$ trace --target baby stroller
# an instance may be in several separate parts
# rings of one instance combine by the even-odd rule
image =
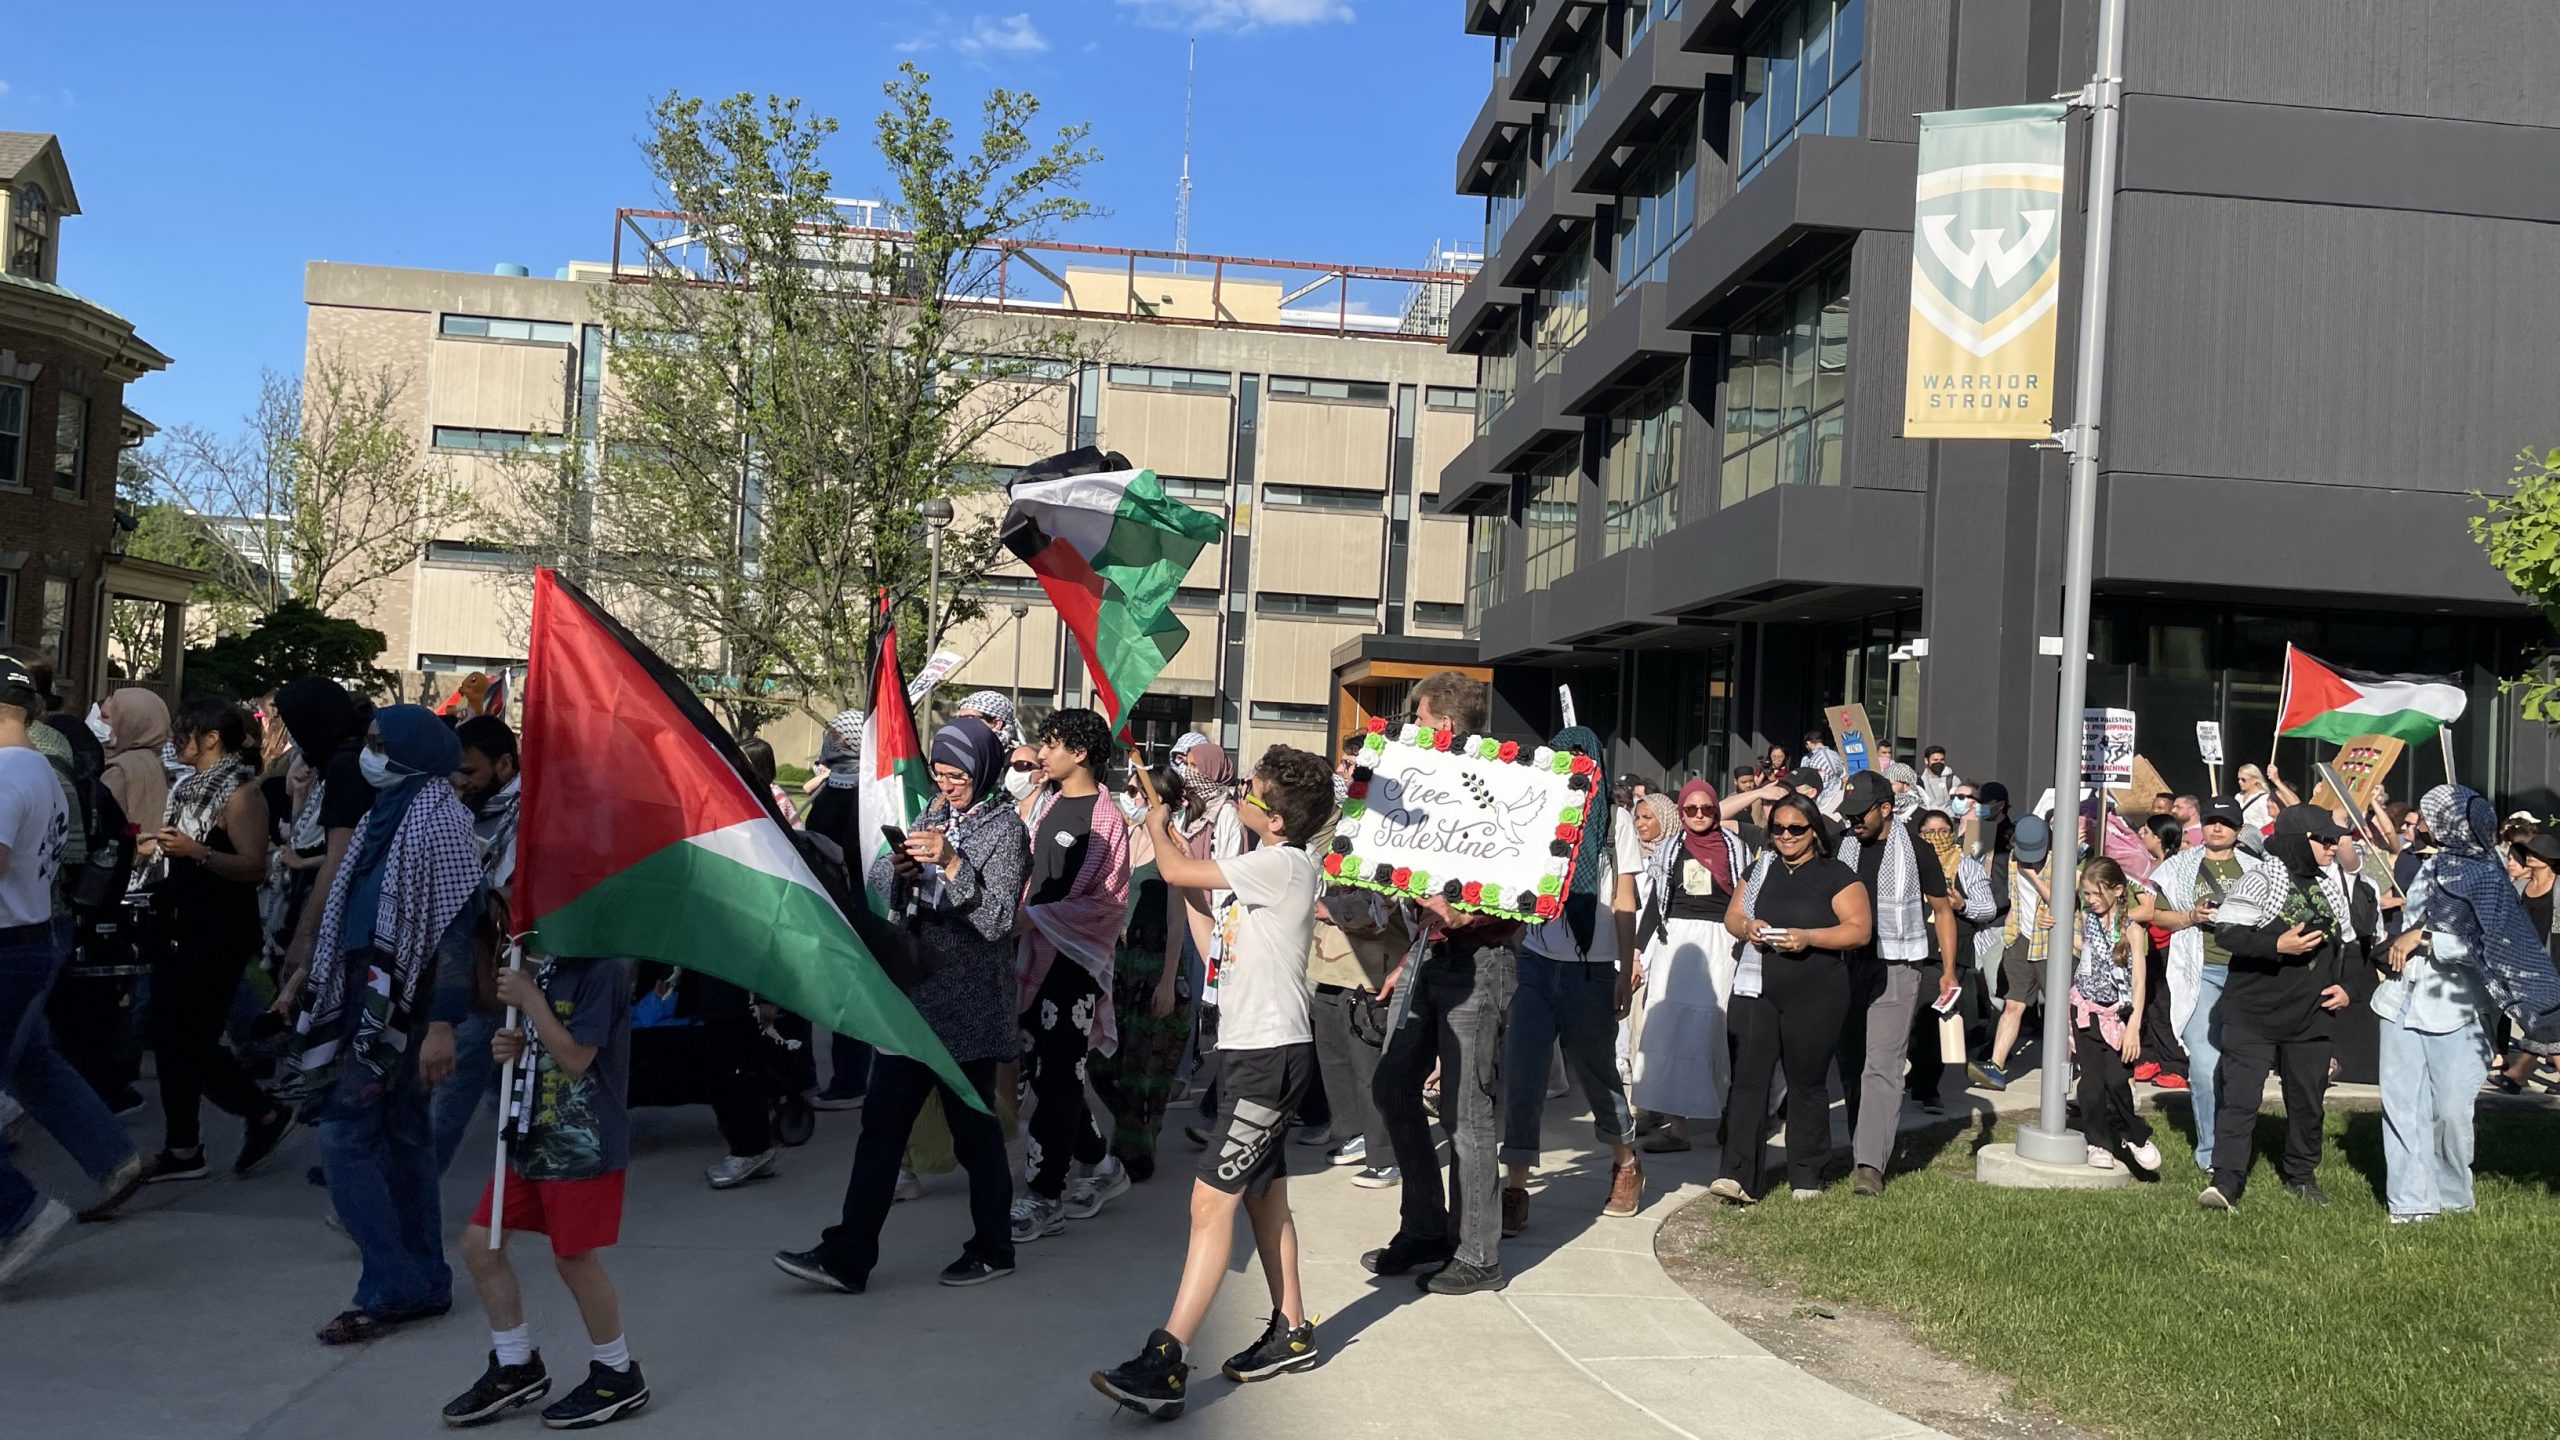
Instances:
[[[768,1025],[746,992],[724,981],[651,961],[638,966],[628,1103],[632,1107],[712,1106],[733,1154],[748,1154],[766,1148],[747,1139],[760,1129],[785,1148],[803,1146],[814,1135],[815,1115],[806,1093],[815,1083],[805,1024],[785,1015]]]

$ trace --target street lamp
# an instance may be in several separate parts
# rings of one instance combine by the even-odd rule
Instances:
[[[1012,691],[1012,702],[1016,718],[1016,726],[1020,725],[1020,681],[1022,658],[1022,623],[1030,608],[1026,603],[1018,601],[1011,604],[1010,611],[1013,620],[1014,640]]]
[[[955,520],[955,510],[949,498],[937,496],[924,501],[920,513],[928,529],[929,573],[926,653],[930,656],[938,647],[941,616],[939,601],[939,581],[943,534]]]

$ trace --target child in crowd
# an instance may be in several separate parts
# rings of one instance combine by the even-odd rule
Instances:
[[[1180,1416],[1187,1402],[1190,1348],[1228,1267],[1238,1205],[1249,1217],[1275,1310],[1260,1339],[1221,1367],[1228,1379],[1244,1383],[1315,1366],[1315,1336],[1301,1296],[1295,1232],[1287,1198],[1285,1139],[1317,1066],[1303,969],[1313,934],[1321,871],[1305,845],[1330,819],[1334,806],[1331,770],[1322,757],[1276,745],[1258,763],[1239,818],[1264,842],[1256,850],[1219,859],[1194,858],[1170,832],[1168,808],[1160,801],[1147,812],[1146,825],[1165,884],[1227,894],[1221,913],[1220,1026],[1216,1042],[1218,1114],[1195,1181],[1187,1258],[1170,1315],[1132,1361],[1092,1376],[1093,1387],[1128,1408],[1163,1421]]]
[[[2079,877],[2083,910],[2069,1001],[2075,1051],[2080,1073],[2078,1103],[2087,1139],[2087,1164],[2101,1170],[2119,1169],[2116,1151],[2123,1148],[2141,1169],[2156,1175],[2162,1162],[2148,1124],[2135,1109],[2129,1066],[2138,1059],[2147,995],[2148,930],[2127,916],[2127,877],[2115,860],[2096,857],[2083,864]]]
[[[537,972],[510,966],[498,975],[498,999],[521,1012],[520,1026],[497,1031],[490,1047],[498,1062],[519,1061],[518,1088],[502,1101],[502,1121],[511,1135],[502,1218],[505,1236],[532,1230],[547,1235],[559,1275],[578,1305],[594,1350],[587,1380],[541,1413],[550,1428],[590,1428],[638,1411],[651,1397],[644,1377],[628,1353],[615,1289],[599,1253],[618,1239],[630,1138],[627,1098],[633,977],[626,962],[612,958],[545,959]],[[483,1376],[442,1410],[447,1425],[475,1425],[539,1400],[550,1391],[550,1378],[528,1335],[516,1276],[503,1252],[490,1247],[491,1193],[485,1188],[460,1247],[491,1328],[492,1354]]]

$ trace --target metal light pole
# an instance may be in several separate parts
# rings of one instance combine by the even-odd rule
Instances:
[[[1013,669],[1011,695],[1017,727],[1020,723],[1020,701],[1022,653],[1022,626],[1029,609],[1026,603],[1017,601],[1011,605],[1010,610],[1013,622]]]
[[[930,656],[938,649],[942,613],[939,602],[939,583],[943,535],[955,519],[954,507],[948,498],[937,496],[925,501],[920,508],[921,517],[926,525],[929,557],[928,610],[926,618],[926,654]]]
[[[2083,267],[2074,386],[2074,422],[2056,438],[2070,457],[2062,648],[2056,720],[2053,823],[2050,868],[2052,929],[2048,940],[2038,1121],[2019,1130],[2016,1151],[2026,1160],[2075,1165],[2086,1162],[2086,1140],[2066,1126],[2070,985],[2076,958],[2078,923],[2078,833],[2083,761],[2081,723],[2085,708],[2097,483],[2108,325],[2108,300],[2117,181],[2126,0],[2099,0],[2097,72],[2073,104],[2091,111]],[[2097,838],[2103,838],[2103,806]]]

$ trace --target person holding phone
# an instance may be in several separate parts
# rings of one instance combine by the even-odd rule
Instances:
[[[1852,1004],[1847,955],[1870,942],[1874,927],[1867,891],[1851,867],[1831,857],[1814,801],[1793,795],[1773,803],[1767,824],[1772,850],[1760,855],[1724,916],[1725,931],[1746,946],[1732,982],[1730,1025],[1734,1056],[1720,1173],[1708,1190],[1733,1204],[1753,1204],[1763,1193],[1773,1072],[1783,1070],[1787,1086],[1786,1150],[1791,1194],[1800,1200],[1819,1196],[1831,1150],[1828,1075],[1844,1017]]]
[[[2206,1210],[2236,1210],[2252,1155],[2259,1101],[2270,1069],[2281,1080],[2288,1129],[2278,1168],[2287,1191],[2308,1204],[2326,1204],[2328,1198],[2316,1182],[2335,1012],[2347,1006],[2342,940],[2349,924],[2349,903],[2330,870],[2342,831],[2328,811],[2298,804],[2279,812],[2266,846],[2270,862],[2244,876],[2216,912],[2214,929],[2232,959],[2220,1009],[2223,1032],[2215,1082],[2217,1100],[2213,1179],[2197,1200]]]
[[[2157,1174],[2162,1157],[2134,1103],[2129,1066],[2139,1059],[2147,992],[2149,936],[2147,926],[2128,915],[2126,875],[2115,861],[2094,857],[2078,870],[2081,909],[2070,998],[2072,1030],[2079,1074],[2079,1111],[2086,1135],[2088,1165],[2101,1171],[2118,1169],[2117,1150],[2122,1147],[2140,1169]]]

